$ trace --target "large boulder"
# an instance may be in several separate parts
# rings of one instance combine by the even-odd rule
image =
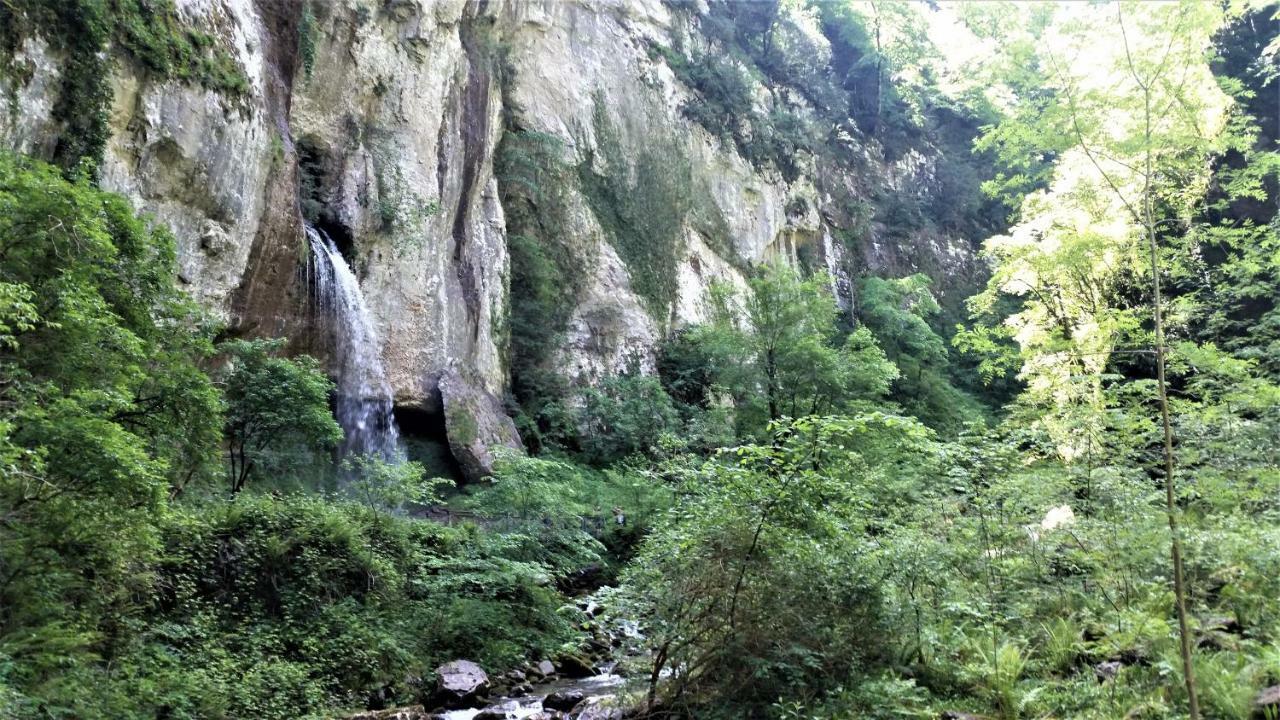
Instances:
[[[543,708],[560,711],[567,712],[571,710],[581,703],[586,697],[584,691],[577,689],[566,689],[556,691],[550,694],[543,700],[542,704]]]
[[[561,674],[570,678],[587,678],[599,674],[595,665],[589,657],[578,653],[566,653],[559,656],[557,663]]]
[[[443,373],[439,381],[446,433],[451,452],[457,462],[466,481],[476,482],[492,475],[496,459],[503,453],[523,453],[523,446],[514,423],[506,414],[500,400],[477,383],[469,381],[454,368]]]
[[[466,660],[456,660],[438,667],[435,672],[436,678],[436,685],[432,696],[427,704],[433,707],[459,708],[474,704],[479,699],[487,695],[490,687],[488,675],[476,663]]]

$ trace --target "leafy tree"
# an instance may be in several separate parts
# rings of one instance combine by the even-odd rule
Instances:
[[[762,430],[767,423],[778,419],[822,414],[883,397],[896,373],[868,333],[853,333],[840,344],[836,324],[838,311],[826,277],[821,274],[803,281],[793,269],[769,264],[751,281],[745,297],[726,285],[713,288],[711,299],[714,311],[712,323],[690,331],[712,359],[717,384],[727,392],[737,408],[739,431],[747,436]]]
[[[283,462],[287,465],[305,464],[313,454],[333,447],[342,440],[342,431],[329,410],[328,398],[333,386],[314,359],[309,357],[285,358],[274,355],[283,341],[237,340],[223,346],[229,360],[223,382],[227,402],[226,443],[227,480],[232,494],[241,491],[260,465]]]
[[[1049,195],[1029,198],[1023,210],[1023,238],[1005,254],[1005,272],[998,271],[992,287],[1035,296],[1017,321],[1048,335],[1023,334],[1023,349],[1056,346],[1059,358],[1039,363],[1040,391],[1050,394],[1064,392],[1086,406],[1099,403],[1100,364],[1117,346],[1127,353],[1148,347],[1154,357],[1155,391],[1162,428],[1163,474],[1183,672],[1191,717],[1199,717],[1187,608],[1174,471],[1176,465],[1166,374],[1165,309],[1162,296],[1161,237],[1188,226],[1205,196],[1207,157],[1242,143],[1239,134],[1223,121],[1226,98],[1215,83],[1205,59],[1210,40],[1223,19],[1220,7],[1191,3],[1144,7],[1122,3],[1105,11],[1093,10],[1058,26],[1055,41],[1040,55],[1054,94],[1039,117],[1006,125],[1002,152],[1014,162],[1028,154],[1043,152],[1046,138],[1063,152]],[[1096,46],[1100,32],[1115,36],[1117,52],[1107,58],[1102,72],[1085,73],[1073,59],[1084,46]],[[1117,292],[1145,273],[1149,279],[1149,314]],[[1073,388],[1065,381],[1074,375],[1094,378]],[[1046,377],[1046,367],[1059,374],[1055,381]]]
[[[929,288],[930,282],[926,276],[918,274],[898,279],[864,278],[859,283],[858,317],[883,348],[886,356],[897,366],[898,373],[890,396],[907,411],[935,429],[953,434],[965,424],[982,416],[981,406],[970,396],[953,385],[950,379],[951,363],[944,340],[929,325],[928,318],[937,314],[940,309]]]
[[[924,20],[912,3],[895,0],[877,0],[864,3],[811,2],[821,20],[825,34],[832,42],[834,71],[843,78],[843,84],[851,100],[849,111],[866,134],[878,137],[910,135],[918,132],[922,125],[927,82],[920,82],[929,74],[929,62],[937,56],[937,51],[925,32]]]
[[[648,695],[652,704],[662,692],[670,705],[698,708],[708,693],[728,704],[726,716],[760,707],[782,694],[817,690],[816,684],[837,681],[881,652],[882,613],[874,565],[868,563],[870,538],[860,532],[868,527],[863,508],[873,501],[867,494],[894,476],[893,467],[927,457],[929,431],[911,420],[873,413],[852,417],[811,417],[782,423],[770,434],[781,439],[768,445],[739,447],[684,473],[677,491],[679,501],[645,543],[625,579],[633,609],[649,624],[654,648]],[[660,687],[658,680],[669,672],[672,679]]]
[[[398,511],[408,504],[430,505],[440,501],[437,488],[452,483],[443,478],[427,479],[422,464],[411,461],[391,462],[375,454],[356,454],[344,459],[341,466],[344,477],[344,484],[347,494],[364,504],[373,514]]]
[[[662,437],[679,431],[680,417],[658,378],[637,373],[628,373],[607,378],[596,387],[586,389],[581,393],[582,406],[578,413],[578,427],[585,461],[604,466],[631,455],[648,453],[657,448]]]
[[[53,166],[0,153],[0,407],[0,653],[20,667],[11,680],[25,686],[62,681],[66,667],[103,649],[99,612],[125,619],[145,582],[144,562],[156,551],[149,520],[160,508],[166,491],[203,476],[216,445],[221,410],[217,393],[198,365],[210,352],[210,331],[189,299],[174,287],[174,250],[171,235],[140,220],[122,197],[97,190],[83,177],[68,181]]]

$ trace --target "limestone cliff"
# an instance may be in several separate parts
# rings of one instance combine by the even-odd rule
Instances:
[[[565,183],[555,191],[562,218],[553,241],[579,258],[580,274],[563,288],[568,307],[553,362],[571,380],[588,380],[635,363],[652,369],[654,347],[665,331],[703,316],[703,292],[715,278],[740,283],[750,265],[774,258],[829,270],[843,302],[850,301],[849,283],[859,272],[930,272],[949,286],[963,286],[976,271],[972,251],[980,237],[937,224],[897,226],[886,202],[927,207],[947,191],[936,172],[942,150],[928,136],[893,154],[871,135],[832,127],[818,135],[826,153],[799,152],[770,166],[687,110],[702,99],[678,69],[720,52],[702,30],[712,19],[709,5],[642,0],[177,0],[176,13],[234,59],[247,82],[235,98],[187,79],[165,78],[117,47],[107,59],[111,92],[100,180],[173,229],[178,241],[181,281],[237,334],[288,335],[297,349],[325,355],[327,341],[308,304],[303,226],[310,222],[330,235],[356,271],[378,327],[389,380],[399,405],[438,412],[440,375],[454,369],[499,397],[509,383],[511,303],[508,207],[512,188],[495,168],[503,142],[524,137],[552,138]],[[19,39],[0,81],[10,111],[0,113],[0,137],[8,148],[47,157],[68,125],[57,113],[59,79],[69,59],[47,29]],[[801,92],[755,78],[753,102],[763,117],[782,105],[813,126],[824,122]],[[830,56],[815,20],[794,22],[789,32]]]

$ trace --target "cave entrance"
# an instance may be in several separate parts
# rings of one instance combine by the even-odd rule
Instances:
[[[444,413],[397,405],[394,409],[394,416],[399,428],[407,459],[424,465],[426,477],[443,477],[451,480],[456,484],[461,484],[463,477],[461,469],[453,455],[448,442]]]
[[[296,142],[298,176],[298,197],[300,209],[305,220],[328,237],[333,243],[349,267],[354,267],[354,238],[352,230],[333,209],[335,199],[338,195],[337,180],[339,172],[331,151],[314,137],[306,136]]]

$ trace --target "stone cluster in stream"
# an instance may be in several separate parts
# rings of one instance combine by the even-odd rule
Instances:
[[[349,720],[621,720],[638,715],[638,709],[627,704],[627,680],[619,674],[619,657],[625,655],[628,661],[641,659],[626,640],[639,638],[633,627],[603,622],[601,606],[591,599],[580,599],[576,605],[583,615],[582,629],[586,636],[574,652],[562,652],[554,659],[542,659],[492,677],[476,663],[462,658],[439,666],[431,679],[424,679],[420,693],[421,704],[359,713],[349,716]]]

